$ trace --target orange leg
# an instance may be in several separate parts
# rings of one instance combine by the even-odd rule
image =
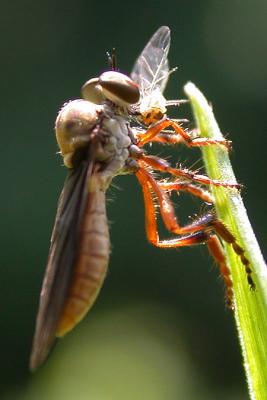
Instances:
[[[210,231],[214,228],[211,224],[215,218],[213,214],[209,213],[196,220],[189,224],[184,226],[180,226],[176,218],[173,206],[169,197],[167,193],[162,190],[156,181],[149,172],[141,168],[136,174],[139,181],[142,186],[148,186],[149,190],[153,192],[156,195],[157,201],[163,222],[167,229],[171,232],[179,235],[184,234],[188,234],[199,231],[203,230],[209,227]]]
[[[161,132],[159,133],[151,139],[150,140],[149,142],[155,142],[172,145],[175,144],[177,144],[183,141],[183,139],[182,137],[175,134],[175,132],[171,131],[173,132]],[[140,143],[141,141],[146,132],[142,132],[135,135],[137,136],[138,144],[141,148]]]
[[[197,138],[193,139],[192,138],[189,133],[184,130],[178,123],[170,119],[166,118],[156,123],[152,126],[148,128],[148,129],[143,135],[139,135],[139,139],[138,146],[141,147],[152,140],[165,129],[169,127],[173,128],[177,135],[182,138],[185,143],[188,147],[197,147],[211,145],[215,144],[216,145],[220,144],[225,146],[226,148],[230,148],[231,142],[224,139]],[[176,143],[174,138],[169,140],[174,140],[170,143]]]
[[[201,184],[218,186],[223,187],[241,189],[241,185],[237,183],[222,181],[214,179],[209,178],[204,175],[196,174],[188,169],[184,169],[172,168],[166,160],[159,158],[155,156],[150,156],[142,154],[139,158],[140,161],[142,161],[154,169],[159,171],[169,173],[172,175],[183,178],[200,183]]]
[[[164,129],[164,131],[159,133],[148,142],[156,142],[171,145],[177,144],[183,142],[183,137],[179,135],[177,135],[175,131],[166,129]],[[192,135],[196,138],[197,135],[199,135],[199,131],[198,129],[194,129],[186,132],[191,138],[191,140],[195,140],[192,136]],[[143,131],[136,133],[136,138],[138,142],[139,142],[147,131]],[[177,123],[178,125],[178,120],[172,120],[172,121]],[[188,122],[188,120],[182,120],[182,122]],[[230,141],[228,141],[228,144],[230,148]]]
[[[244,256],[244,251],[237,243],[235,238],[222,222],[216,219],[215,215],[208,213],[192,223],[182,227],[178,224],[171,201],[168,196],[160,187],[147,170],[141,168],[135,173],[142,187],[143,191],[145,206],[146,231],[148,240],[155,246],[163,248],[169,248],[187,246],[202,243],[207,243],[210,253],[219,265],[227,290],[227,301],[229,306],[232,307],[232,300],[233,294],[229,268],[227,267],[225,255],[222,247],[216,235],[219,235],[222,239],[231,244],[236,253],[241,259],[246,271],[249,285],[252,289],[256,288],[251,276],[252,271],[249,267],[249,260]],[[167,240],[159,240],[157,228],[156,211],[156,205],[159,205],[161,216],[166,227],[170,232],[182,235],[187,234],[189,235]],[[152,197],[156,194],[156,199]]]
[[[213,234],[208,238],[207,243],[208,248],[211,255],[214,259],[218,265],[220,270],[221,276],[223,277],[226,289],[226,293],[225,297],[226,297],[227,306],[232,309],[234,308],[233,305],[233,293],[231,275],[230,271],[226,263],[226,259],[224,250],[217,236]]]
[[[194,196],[199,198],[205,202],[210,203],[210,204],[214,203],[214,199],[210,192],[209,192],[205,190],[200,187],[190,183],[184,182],[179,182],[173,181],[175,182],[157,182],[160,188],[161,189],[168,192],[175,191],[185,191],[193,195]]]
[[[156,181],[152,177],[149,173],[143,169],[139,169],[136,173],[137,178],[142,187],[143,191],[145,207],[145,211],[146,231],[148,239],[152,244],[158,247],[168,248],[185,246],[189,246],[193,244],[202,242],[207,239],[207,232],[201,232],[198,225],[196,228],[193,223],[192,226],[188,225],[184,228],[180,227],[176,219],[172,205],[166,193],[163,193],[158,186],[158,194],[154,190],[154,184],[157,185]],[[192,233],[184,237],[167,240],[159,240],[157,228],[156,213],[155,207],[158,203],[164,224],[168,230],[174,233]],[[157,199],[157,203],[153,198],[152,192],[158,197],[159,192],[161,192],[161,199]],[[200,231],[195,235],[195,231]],[[153,186],[150,184],[153,183]]]

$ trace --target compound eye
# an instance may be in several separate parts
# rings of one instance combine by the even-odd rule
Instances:
[[[127,76],[121,73],[114,71],[108,71],[101,74],[98,81],[106,98],[109,99],[115,103],[123,105],[134,104],[138,102],[140,97],[139,86]]]
[[[83,85],[81,90],[82,96],[85,100],[89,101],[95,104],[102,104],[105,98],[101,87],[99,84],[99,78],[93,78],[89,80]]]

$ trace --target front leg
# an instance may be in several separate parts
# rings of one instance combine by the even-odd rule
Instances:
[[[143,147],[147,143],[153,141],[153,139],[165,129],[170,127],[174,129],[175,133],[181,138],[188,147],[197,147],[211,145],[217,145],[219,144],[225,146],[228,150],[231,146],[231,142],[225,139],[194,138],[176,122],[168,118],[165,118],[156,123],[148,128],[148,129],[143,135],[139,135],[139,139],[138,146]],[[174,144],[176,139],[172,139]]]
[[[214,203],[214,198],[211,193],[196,185],[191,183],[186,182],[174,181],[168,182],[170,181],[159,181],[158,184],[161,189],[168,192],[175,191],[179,192],[180,191],[184,191],[189,193],[194,196],[199,198],[205,202],[210,204]]]
[[[174,176],[179,177],[195,182],[206,185],[211,185],[221,187],[241,189],[242,187],[241,185],[235,182],[219,181],[221,180],[212,179],[204,175],[194,173],[194,172],[189,170],[185,168],[184,169],[178,168],[172,168],[166,160],[160,158],[155,156],[151,156],[143,154],[139,154],[139,163],[143,163],[149,166],[158,171],[168,173]]]

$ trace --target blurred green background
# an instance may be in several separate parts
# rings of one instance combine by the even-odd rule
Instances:
[[[172,31],[171,66],[179,66],[178,72],[172,75],[166,94],[167,98],[183,98],[182,86],[189,80],[193,81],[211,101],[220,126],[233,142],[232,161],[238,180],[245,185],[243,196],[254,229],[261,245],[265,245],[267,96],[267,4],[265,0],[140,1],[122,2],[84,1],[22,1],[1,2],[0,28],[1,64],[1,198],[1,224],[0,333],[1,337],[0,378],[0,399],[79,400],[106,400],[247,399],[246,387],[233,317],[224,307],[223,288],[214,264],[204,246],[176,251],[155,249],[145,239],[142,195],[134,176],[117,177],[108,195],[108,211],[113,249],[110,262],[110,271],[98,301],[84,322],[56,346],[47,363],[33,375],[28,372],[28,362],[37,309],[40,286],[46,261],[57,201],[66,172],[58,155],[53,129],[58,110],[65,101],[79,97],[80,86],[88,79],[106,69],[106,51],[116,47],[121,71],[130,72],[136,58],[150,37],[160,25],[169,25]],[[201,158],[198,150],[185,150],[180,147],[165,149],[164,154],[171,154],[174,162],[184,162],[190,168],[194,157]],[[176,210],[184,223],[188,214],[198,211],[200,204],[186,196],[181,196]],[[179,118],[190,115],[186,104],[174,114]]]

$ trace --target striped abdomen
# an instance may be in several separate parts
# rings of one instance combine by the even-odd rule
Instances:
[[[109,234],[106,214],[105,193],[104,191],[98,189],[89,193],[88,200],[81,228],[80,239],[77,258],[74,266],[72,279],[63,311],[56,330],[56,336],[62,336],[72,329],[85,315],[93,304],[105,278],[109,259],[110,247]]]

